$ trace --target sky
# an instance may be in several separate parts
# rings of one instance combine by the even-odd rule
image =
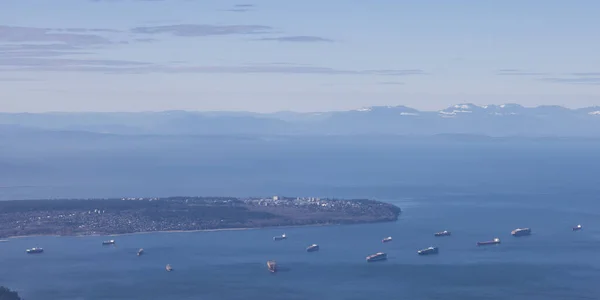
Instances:
[[[526,106],[560,105],[572,108],[600,105],[600,0],[582,0],[575,3],[562,0],[448,1],[426,0],[326,0],[249,0],[245,1],[211,0],[0,0],[0,112],[93,111],[227,110],[260,112],[345,110],[377,105],[404,105],[423,110],[435,110],[459,103],[489,104],[518,103]]]

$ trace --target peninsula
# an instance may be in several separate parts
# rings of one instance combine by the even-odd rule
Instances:
[[[183,231],[291,226],[349,224],[384,222],[396,221],[402,209],[390,204],[373,200],[359,199],[348,200],[332,199],[275,197],[270,198],[197,197],[92,199],[34,200],[0,201],[0,238],[37,235],[61,235],[65,236],[86,235],[102,235],[165,231]]]

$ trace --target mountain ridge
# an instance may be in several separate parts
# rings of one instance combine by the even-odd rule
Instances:
[[[392,134],[399,135],[470,134],[496,136],[600,136],[600,106],[595,106],[573,109],[555,105],[542,105],[535,107],[527,107],[514,103],[483,105],[476,105],[472,103],[459,103],[438,111],[424,111],[401,105],[395,106],[371,106],[347,111],[301,112],[284,111],[269,113],[262,113],[238,111],[190,111],[176,110],[152,112],[59,112],[37,113],[0,113],[0,125],[6,130],[7,126],[18,126],[22,132],[24,128],[50,130],[83,131],[99,133],[126,134],[157,134],[194,135],[199,134],[320,135]]]

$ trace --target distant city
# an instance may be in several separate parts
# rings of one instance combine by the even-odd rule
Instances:
[[[181,231],[282,226],[327,225],[367,223],[393,221],[397,220],[401,210],[393,205],[372,200],[347,200],[310,198],[294,198],[274,196],[267,198],[192,197],[146,198],[56,200],[0,201],[0,238],[35,235],[101,235],[164,231]]]

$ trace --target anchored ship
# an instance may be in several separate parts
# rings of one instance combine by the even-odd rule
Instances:
[[[382,261],[387,259],[387,254],[382,252],[378,252],[378,253],[371,255],[367,256],[366,259],[367,262],[371,262]]]
[[[268,270],[272,273],[278,272],[277,271],[277,265],[275,261],[271,260],[269,260],[268,262],[267,260],[267,264]]]
[[[313,244],[306,248],[307,253],[308,252],[314,252],[319,250],[319,246],[317,244]]]
[[[529,228],[517,228],[511,232],[512,235],[516,237],[525,236],[531,235],[531,229]]]
[[[429,247],[418,251],[417,253],[420,255],[425,255],[438,254],[439,252],[439,251],[438,247]]]
[[[144,249],[142,248],[140,248],[137,253],[137,256],[140,256],[144,253]]]
[[[26,249],[26,253],[30,254],[34,254],[43,253],[43,248],[39,248],[35,247],[34,248]]]
[[[387,237],[383,239],[382,238],[382,243],[390,242],[392,241],[392,237],[390,236],[388,237]]]
[[[581,230],[582,229],[582,225],[578,224],[580,225],[578,225],[572,228],[574,229],[571,230],[576,231]]]
[[[443,231],[439,232],[438,232],[434,234],[434,236],[439,237],[446,236],[450,236],[451,234],[452,233],[446,230]]]
[[[170,272],[170,271],[174,270],[173,269],[170,264],[167,264],[166,267],[166,271]]]
[[[106,240],[108,241],[104,241],[103,240],[102,245],[113,245],[115,244],[115,240]]]
[[[282,234],[281,236],[277,236],[273,237],[273,240],[276,241],[285,240],[287,238],[286,235],[287,234]]]
[[[477,246],[481,246],[490,245],[500,244],[500,240],[501,239],[497,238],[492,239],[494,240],[488,241],[477,242]]]

